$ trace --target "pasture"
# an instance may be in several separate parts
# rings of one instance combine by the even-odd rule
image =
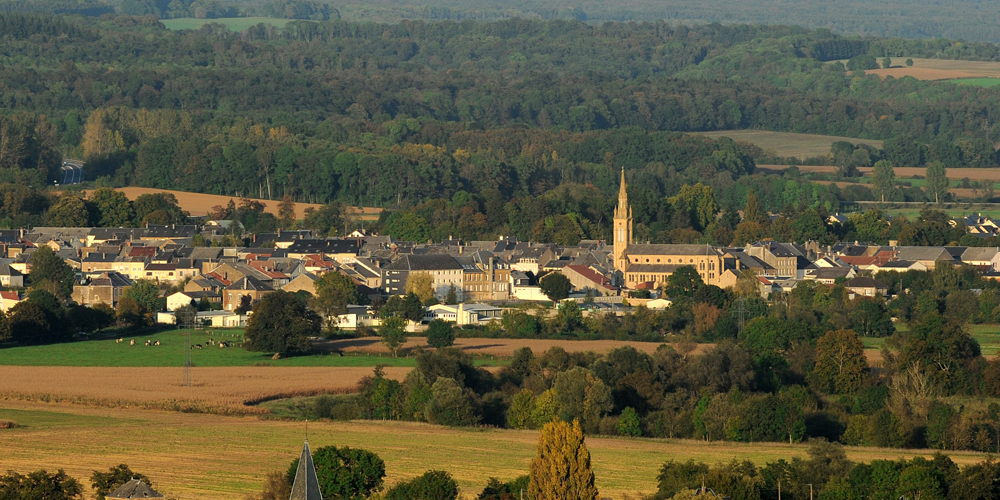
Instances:
[[[187,192],[161,189],[137,187],[115,188],[124,193],[129,200],[134,200],[140,195],[158,193],[162,192],[172,194],[177,198],[180,208],[195,216],[204,216],[209,214],[215,206],[225,206],[231,201],[239,205],[241,197]],[[371,207],[346,207],[348,214],[357,219],[366,221],[377,220],[382,209]],[[251,200],[263,204],[267,213],[271,213],[277,216],[279,200],[270,200],[250,198]],[[317,209],[323,205],[311,203],[295,203],[296,219],[303,219],[306,210],[310,208]],[[84,195],[89,196],[92,191],[85,191]]]
[[[962,78],[951,80],[952,83],[969,85],[987,88],[994,87],[1000,85],[1000,78]]]
[[[164,19],[159,21],[168,29],[174,30],[197,29],[208,23],[221,24],[226,26],[232,31],[243,31],[250,27],[262,23],[272,25],[282,30],[287,23],[292,20],[287,19],[256,17],[246,17],[244,18],[222,18],[212,19],[186,18]]]
[[[124,463],[152,478],[160,492],[170,498],[184,499],[237,498],[259,491],[265,473],[284,469],[299,455],[305,432],[304,423],[151,410],[88,408],[57,404],[0,402],[0,419],[13,420],[24,427],[0,431],[0,445],[4,450],[0,467],[23,472],[44,468],[64,468],[70,475],[86,481],[93,471]],[[420,474],[429,469],[447,470],[455,477],[465,498],[474,498],[491,476],[507,480],[526,473],[536,450],[537,431],[439,427],[420,423],[384,421],[309,422],[309,439],[312,449],[330,445],[358,447],[376,452],[386,463],[387,486]],[[600,496],[621,499],[626,495],[636,498],[655,491],[658,468],[667,460],[694,460],[712,463],[746,459],[758,464],[805,455],[805,444],[709,442],[671,439],[587,437]],[[897,450],[866,448],[847,448],[848,457],[855,461],[931,455],[931,450]],[[959,465],[982,461],[987,455],[970,452],[948,452]]]
[[[833,142],[846,141],[856,144],[868,144],[878,148],[882,148],[882,141],[861,139],[833,136],[766,131],[762,130],[731,130],[724,131],[701,132],[697,135],[702,135],[715,139],[722,137],[728,137],[734,140],[751,142],[766,150],[774,150],[778,156],[804,158],[828,155]]]
[[[125,338],[124,342],[118,343],[113,339],[84,341],[50,345],[10,347],[0,350],[0,365],[102,367],[181,367],[185,359],[185,330],[169,330],[142,336]],[[278,367],[301,367],[316,366],[339,367],[370,367],[380,364],[392,366],[417,366],[414,358],[388,356],[388,351],[362,355],[358,353],[342,356],[329,350],[310,355],[289,357],[276,360],[271,359],[273,353],[260,353],[250,352],[238,347],[221,348],[207,344],[210,338],[217,343],[221,341],[242,342],[242,330],[192,330],[191,335],[191,346],[201,344],[203,349],[194,348],[191,353],[192,361],[198,367],[248,366],[263,364]],[[147,339],[153,341],[160,341],[160,346],[144,346]],[[136,339],[136,345],[130,345],[130,339]],[[486,360],[476,360],[482,363]]]

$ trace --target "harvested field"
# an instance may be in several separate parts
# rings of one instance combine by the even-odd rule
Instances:
[[[232,200],[239,205],[240,197],[186,192],[160,189],[137,187],[117,188],[131,200],[135,200],[139,195],[163,192],[173,194],[177,199],[180,207],[194,216],[206,216],[215,206],[225,206]],[[362,220],[377,220],[382,209],[370,207],[348,207],[350,213]],[[278,200],[250,199],[264,204],[266,212],[278,215]],[[296,203],[296,218],[302,219],[307,208],[318,208],[323,205],[308,203]],[[85,195],[89,196],[90,191],[85,191]]]
[[[192,387],[183,387],[183,368],[35,367],[1,366],[0,371],[0,398],[18,400],[63,401],[110,407],[133,407],[220,413],[225,414],[264,413],[262,408],[248,407],[244,403],[279,397],[353,391],[362,378],[373,373],[372,367],[330,368],[302,367],[289,368],[269,367],[196,367],[192,369]],[[411,368],[385,367],[386,377],[402,380]]]
[[[662,344],[654,342],[642,342],[605,340],[589,341],[567,340],[528,339],[460,338],[456,338],[454,346],[470,353],[499,356],[511,356],[518,348],[529,347],[537,356],[553,347],[560,347],[569,352],[586,352],[605,353],[618,347],[631,346],[640,351],[652,354]],[[317,349],[336,350],[350,352],[389,353],[378,337],[362,337],[364,338],[317,342],[313,344]],[[410,337],[402,349],[430,348],[424,337]],[[692,353],[699,354],[713,344],[699,344]]]
[[[89,408],[57,404],[6,402],[0,404],[0,419],[17,420],[23,427],[0,433],[0,468],[21,471],[64,468],[70,475],[85,481],[93,471],[124,463],[154,479],[158,490],[169,498],[188,500],[226,498],[236,499],[259,490],[266,472],[285,469],[300,454],[304,431],[304,423],[149,410]],[[420,474],[429,469],[447,470],[455,477],[465,498],[474,498],[491,475],[506,480],[526,473],[535,451],[537,432],[527,431],[441,427],[411,422],[375,421],[336,422],[322,421],[309,423],[309,441],[313,449],[330,445],[360,447],[377,453],[386,463],[387,486]],[[664,460],[693,460],[714,463],[746,459],[758,464],[807,455],[805,444],[708,442],[683,440],[608,438],[587,437],[600,496],[620,499],[627,495],[637,499],[656,490],[656,475]],[[931,450],[898,450],[847,447],[847,458],[857,461],[933,455]],[[949,451],[954,462],[964,465],[984,460],[985,454]]]
[[[761,130],[731,130],[706,132],[697,134],[716,139],[720,137],[728,137],[734,140],[751,142],[766,150],[770,149],[775,151],[778,156],[804,158],[828,155],[833,142],[846,141],[856,144],[864,143],[872,145],[878,148],[882,148],[882,141],[820,135],[765,131]]]
[[[936,59],[925,59],[913,58],[914,63],[912,67],[908,67],[902,64],[906,58],[896,58],[892,67],[887,69],[879,69],[866,71],[867,74],[876,74],[882,76],[892,76],[896,78],[907,76],[922,80],[944,80],[966,78],[991,77],[1000,77],[1000,62],[980,61],[967,61]]]

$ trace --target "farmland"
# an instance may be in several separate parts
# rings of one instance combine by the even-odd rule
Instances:
[[[137,197],[144,194],[167,193],[172,194],[177,198],[180,208],[195,216],[204,216],[209,214],[215,206],[225,206],[231,201],[239,204],[241,197],[196,193],[161,189],[137,187],[125,187],[116,189],[125,194],[127,198],[134,201]],[[348,207],[348,213],[361,220],[377,220],[382,209],[370,207]],[[278,207],[279,201],[273,200],[255,199],[251,198],[251,201],[255,201],[263,204],[266,212],[278,215]],[[295,203],[296,218],[302,219],[306,210],[310,208],[317,209],[323,205],[308,203]]]
[[[284,469],[300,453],[304,432],[303,423],[150,410],[87,408],[58,404],[7,402],[0,403],[0,419],[15,421],[24,427],[0,431],[0,444],[5,450],[0,467],[21,471],[62,468],[77,478],[87,478],[92,471],[124,462],[153,478],[159,490],[169,497],[181,499],[240,498],[259,489],[265,472]],[[491,475],[507,480],[525,473],[535,450],[537,433],[530,431],[441,427],[409,422],[373,421],[331,422],[310,422],[308,438],[313,449],[331,444],[367,448],[385,459],[388,485],[418,475],[429,468],[452,472],[467,498],[480,490]],[[626,494],[635,497],[655,491],[655,478],[661,463],[669,459],[714,462],[749,459],[757,463],[805,456],[805,445],[774,443],[747,444],[659,439],[587,438],[601,495],[620,499]],[[890,450],[867,448],[846,448],[849,459],[862,461],[932,454],[927,450]],[[967,464],[983,460],[986,455],[972,452],[949,452],[956,463]]]
[[[905,59],[895,58],[892,67],[887,69],[870,70],[865,73],[898,78],[909,76],[921,80],[945,80],[983,78],[1000,78],[1000,62],[982,61],[971,61],[913,58],[914,65],[910,67],[902,65]]]
[[[859,139],[843,137],[758,130],[730,130],[699,133],[710,138],[728,137],[734,140],[751,142],[766,150],[774,150],[778,156],[804,158],[828,155],[833,142],[846,141],[858,144],[864,143],[878,148],[882,148],[882,141]]]
[[[222,18],[210,19],[188,18],[163,19],[159,21],[167,28],[173,30],[197,29],[206,24],[211,23],[224,25],[233,31],[243,31],[250,27],[262,23],[272,25],[281,29],[291,20],[287,19],[256,17],[246,17],[244,18]]]

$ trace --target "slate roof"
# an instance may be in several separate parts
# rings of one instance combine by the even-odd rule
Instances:
[[[226,287],[226,290],[245,290],[268,291],[273,291],[274,289],[267,284],[257,279],[250,276],[246,276]]]
[[[322,496],[311,454],[311,451],[307,440],[303,447],[302,453],[297,467],[295,476],[291,490],[290,500],[322,500]]]
[[[912,260],[916,261],[923,260],[927,261],[948,260],[954,258],[942,247],[927,247],[908,246],[904,247],[897,247],[897,256],[898,260]]]
[[[132,479],[105,497],[108,500],[129,499],[152,498],[163,498],[163,495],[157,492],[141,480],[137,479]]]
[[[961,254],[961,261],[990,261],[1000,250],[998,247],[969,247]]]
[[[843,284],[847,288],[866,288],[887,289],[885,285],[878,281],[866,276],[861,276],[850,279]]]
[[[718,255],[715,249],[709,245],[681,244],[629,244],[625,251],[626,254],[635,255],[653,255],[657,254],[664,255]]]
[[[313,239],[300,239],[294,241],[287,249],[289,254],[312,254],[321,253],[344,254],[357,254],[360,248],[358,240],[332,239],[321,240]]]
[[[433,270],[443,270],[462,269],[461,265],[453,256],[444,254],[430,254],[426,255],[404,255],[384,268],[390,270],[406,270],[410,271]]]

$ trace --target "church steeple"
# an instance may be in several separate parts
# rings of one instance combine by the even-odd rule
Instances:
[[[308,441],[306,441],[297,467],[295,476],[291,490],[290,500],[322,500],[322,496]]]
[[[633,223],[631,206],[628,201],[627,189],[625,177],[624,167],[622,167],[618,204],[615,210],[614,217],[613,251],[615,267],[619,270],[623,272],[626,264],[623,256],[627,247],[632,241],[632,227]]]

